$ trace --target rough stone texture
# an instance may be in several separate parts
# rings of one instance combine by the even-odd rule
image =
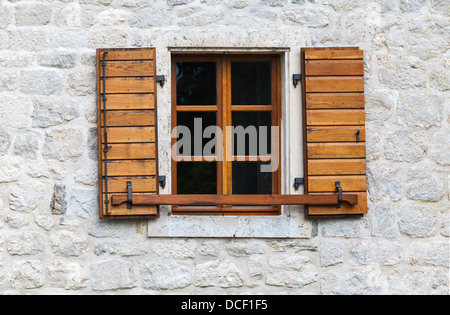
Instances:
[[[72,129],[65,129],[61,130],[56,130],[51,132],[46,135],[44,146],[42,150],[42,154],[44,158],[49,159],[53,159],[58,160],[62,162],[72,159],[77,159],[81,158],[83,152],[83,148],[78,144],[83,143],[83,136],[80,130]]]
[[[450,1],[446,0],[157,0],[78,0],[44,1],[2,0],[0,12],[0,294],[201,294],[449,294],[450,180],[450,66],[448,48],[450,28]],[[170,194],[171,53],[187,48],[217,53],[228,51],[259,53],[263,51],[282,54],[284,152],[282,167],[283,193],[294,193],[289,181],[302,174],[300,88],[295,89],[290,82],[293,73],[299,73],[300,47],[358,46],[365,51],[367,177],[369,210],[364,217],[317,220],[304,219],[302,207],[287,207],[282,217],[189,217],[169,215],[169,207],[162,207],[160,219],[151,220],[99,220],[98,215],[96,48],[155,47],[157,51],[156,72],[168,76],[166,86],[158,89],[158,134],[160,174],[169,175],[169,183],[162,192]]]
[[[92,289],[95,291],[104,291],[124,289],[129,289],[135,287],[137,281],[136,276],[132,262],[126,260],[118,259],[118,260],[99,262],[91,264],[91,273]]]

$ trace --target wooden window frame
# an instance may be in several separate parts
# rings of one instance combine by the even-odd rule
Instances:
[[[272,112],[272,125],[281,128],[281,56],[273,54],[253,54],[249,55],[239,54],[173,54],[171,66],[172,87],[171,94],[171,127],[173,131],[177,126],[177,112],[217,112],[217,126],[223,129],[223,148],[217,147],[217,156],[223,156],[222,160],[217,161],[217,171],[218,195],[232,195],[232,162],[238,160],[237,156],[230,157],[232,152],[226,152],[227,143],[232,139],[225,131],[225,126],[232,126],[232,113],[236,111]],[[217,86],[217,106],[177,106],[177,100],[176,63],[181,61],[192,62],[198,61],[211,62],[216,62],[217,68],[216,78]],[[272,105],[231,105],[231,63],[239,61],[270,61],[272,67],[271,75]],[[232,206],[228,205],[208,206],[174,206],[172,208],[172,214],[183,215],[223,215],[242,216],[281,215],[281,205],[267,206]],[[281,171],[279,166],[278,170],[272,174],[272,195],[281,195]],[[177,162],[172,158],[171,164],[172,188],[172,194],[177,196]],[[278,140],[279,146],[278,150],[279,154],[278,159],[281,162],[281,131]],[[172,138],[171,147],[177,142],[177,138]],[[199,161],[199,157],[191,157],[193,161]],[[201,194],[197,197],[201,200]]]

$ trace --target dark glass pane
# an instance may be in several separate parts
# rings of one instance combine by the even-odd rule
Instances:
[[[271,62],[232,62],[231,68],[232,74],[232,105],[271,105]]]
[[[272,116],[272,112],[232,112],[232,123],[234,128],[233,143],[233,155],[238,155],[242,156],[245,151],[245,155],[260,155],[267,156],[271,154],[271,136]],[[265,137],[264,134],[264,129],[265,131]],[[266,128],[259,128],[264,127]]]
[[[177,90],[177,105],[217,105],[216,73],[216,62],[176,62]]]
[[[217,162],[177,162],[177,194],[217,194]]]
[[[272,177],[273,173],[265,173],[261,172],[261,164],[270,164],[267,162],[232,162],[232,176],[233,194],[272,194]]]
[[[183,128],[181,126],[187,127],[189,134],[183,134],[177,139],[178,147],[178,156],[203,156],[203,152],[205,156],[212,156],[216,154],[217,147],[217,140],[214,133],[209,133],[210,137],[206,137],[205,132],[205,128],[211,129],[211,125],[217,131],[217,116],[216,112],[177,112],[177,125],[179,127],[178,132],[183,132]],[[188,144],[190,140],[190,151]],[[206,145],[207,145],[206,150],[204,150]],[[213,141],[213,143],[209,142]]]

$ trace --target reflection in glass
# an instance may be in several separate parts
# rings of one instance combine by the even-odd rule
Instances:
[[[176,69],[177,91],[177,105],[217,105],[216,73],[216,62],[176,62]]]
[[[232,62],[231,66],[232,84],[232,105],[271,105],[271,62]]]
[[[214,133],[205,133],[205,129],[210,129],[217,130],[217,116],[216,112],[177,112],[177,126],[184,126],[189,131],[188,134],[183,134],[182,137],[188,137],[184,138],[178,137],[177,141],[178,145],[177,150],[179,156],[203,156],[201,155],[210,156],[216,154],[217,146],[217,140]],[[204,147],[208,144],[208,147],[213,149],[204,151]],[[185,132],[179,127],[178,127],[180,132]],[[213,141],[213,143],[209,142]]]
[[[265,173],[261,172],[261,164],[269,164],[266,162],[232,162],[232,183],[233,187],[232,190],[233,194],[272,194],[272,173]]]
[[[217,162],[177,162],[177,194],[217,194]]]
[[[232,123],[234,128],[233,143],[233,156],[238,156],[247,155],[245,156],[254,155],[267,156],[271,154],[271,136],[272,116],[272,112],[232,112]],[[237,128],[238,126],[242,126],[242,128]]]

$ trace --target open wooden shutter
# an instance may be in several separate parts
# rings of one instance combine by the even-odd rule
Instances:
[[[153,217],[158,215],[158,207],[152,206],[133,205],[129,203],[114,206],[111,202],[112,195],[136,196],[154,194],[158,194],[158,159],[157,136],[156,93],[155,49],[97,49],[97,77],[98,117],[100,218],[120,218]]]
[[[302,62],[302,78],[303,92],[305,160],[305,193],[311,195],[337,194],[340,186],[343,193],[358,194],[358,205],[342,204],[338,209],[334,206],[307,206],[306,211],[308,216],[325,216],[358,215],[367,213],[366,157],[365,136],[365,123],[364,72],[363,51],[356,48],[306,48],[301,50]]]

